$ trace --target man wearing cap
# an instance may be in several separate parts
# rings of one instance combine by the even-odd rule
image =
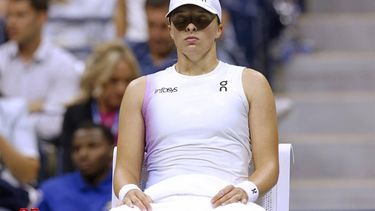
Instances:
[[[218,60],[216,52],[216,43],[223,31],[221,20],[221,7],[218,0],[170,0],[168,16],[170,34],[177,48],[177,63],[159,72],[136,79],[128,87],[124,96],[120,114],[118,149],[114,179],[114,191],[124,205],[114,209],[116,211],[145,210],[150,211],[189,210],[207,211],[211,210],[232,211],[260,211],[265,209],[254,203],[258,197],[270,190],[277,183],[278,173],[278,138],[275,107],[272,91],[265,77],[257,71],[247,68],[228,64]],[[144,192],[140,188],[142,166],[144,164],[148,174]],[[251,160],[254,164],[256,170],[250,173],[248,169]]]

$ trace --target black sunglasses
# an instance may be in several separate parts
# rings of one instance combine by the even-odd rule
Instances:
[[[202,30],[206,28],[215,18],[215,14],[203,13],[189,14],[189,15],[181,13],[172,13],[170,17],[170,21],[172,22],[176,29],[180,31],[184,31],[189,24],[192,23],[196,26],[197,30]]]

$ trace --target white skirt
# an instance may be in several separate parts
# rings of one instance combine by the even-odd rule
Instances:
[[[152,198],[153,202],[151,205],[153,211],[197,211],[251,211],[265,211],[265,209],[254,203],[243,204],[239,202],[218,207],[214,209],[212,207],[211,200],[214,195],[216,195],[221,189],[230,184],[216,177],[212,176],[193,174],[189,175],[182,175],[173,177],[160,182],[147,188],[144,192]],[[124,205],[111,209],[111,211],[140,211],[138,207],[131,208],[126,205]]]

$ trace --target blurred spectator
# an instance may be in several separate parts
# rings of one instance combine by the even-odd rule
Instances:
[[[0,91],[6,96],[22,97],[27,100],[28,108],[36,127],[38,138],[45,140],[51,140],[60,134],[62,122],[63,114],[65,110],[64,104],[71,100],[78,90],[79,75],[75,70],[76,61],[73,56],[49,43],[42,37],[42,29],[47,17],[47,0],[18,0],[9,2],[9,9],[6,21],[7,29],[10,41],[0,46]]]
[[[6,42],[7,41],[7,37],[5,29],[5,20],[4,18],[0,16],[0,45]]]
[[[235,33],[233,25],[231,21],[230,13],[228,11],[225,7],[222,7],[222,23],[224,27],[224,28],[223,32],[221,36],[217,41],[217,55],[220,60],[230,64],[246,66],[247,62],[244,52],[240,47],[237,42]]]
[[[8,0],[1,0],[0,3],[0,45],[5,42],[7,41],[6,31],[5,30],[5,19],[6,11]]]
[[[273,4],[275,0],[222,0],[223,7],[229,12],[235,33],[235,37],[238,45],[242,47],[246,57],[246,63],[239,65],[249,66],[260,71],[266,76],[269,81],[271,80],[271,71],[269,53],[269,48],[272,41],[274,39],[278,36],[283,28],[279,16],[276,11]]]
[[[71,171],[73,168],[70,158],[70,150],[73,131],[83,122],[90,121],[102,124],[110,128],[117,142],[118,118],[119,109],[124,92],[129,82],[139,76],[139,70],[138,65],[130,49],[121,43],[113,42],[103,44],[98,46],[88,60],[84,74],[81,81],[81,92],[79,98],[75,104],[68,107],[67,111],[64,116],[63,129],[61,141],[63,148],[63,153],[64,171]]]
[[[304,42],[301,38],[298,32],[298,20],[301,14],[303,5],[303,1],[293,0],[277,0],[274,5],[276,10],[280,16],[280,20],[282,24],[286,27],[278,38],[272,47],[272,57],[276,63],[282,64],[289,61],[297,52],[301,52],[306,53],[311,52],[313,49],[310,42]]]
[[[116,7],[114,17],[114,21],[116,30],[116,34],[118,38],[123,38],[125,35],[128,29],[128,23],[129,25],[128,16],[128,10],[127,12],[128,7],[127,2],[126,0],[117,0],[116,3]]]
[[[141,70],[143,75],[150,74],[161,70],[176,63],[176,59],[177,57],[174,44],[170,36],[168,26],[168,22],[165,16],[167,14],[169,5],[169,0],[146,0],[146,4],[145,4],[147,20],[148,27],[149,39],[147,43],[140,43],[132,46],[134,52],[139,62]]]
[[[86,0],[88,1],[80,0],[52,0],[48,16],[49,18],[45,29],[45,33],[50,40],[54,43],[61,47],[62,47],[73,53],[76,57],[82,60],[85,60],[95,46],[99,43],[114,39],[116,36],[115,28],[113,22],[114,12],[117,0]]]
[[[71,155],[75,165],[78,170],[74,172],[45,181],[40,187],[42,198],[39,207],[40,211],[94,211],[109,210],[112,190],[112,164],[113,138],[111,132],[107,127],[95,124],[85,124],[78,127],[74,133],[72,143],[72,151]]]
[[[304,0],[296,0],[297,3],[301,11],[302,12],[306,12],[306,1]]]
[[[17,210],[21,207],[28,207],[33,201],[33,188],[28,185],[36,181],[39,167],[39,155],[36,137],[31,123],[28,118],[27,106],[24,100],[20,99],[11,99],[0,97],[0,210]]]
[[[116,31],[119,38],[124,38],[126,42],[130,45],[147,42],[148,38],[147,28],[147,24],[145,10],[145,0],[136,0],[138,1],[130,0],[117,0],[116,12],[115,15]]]
[[[4,17],[5,16],[8,3],[9,0],[1,0],[0,3],[0,17]]]
[[[235,34],[235,39],[238,43],[238,45],[242,47],[242,49],[246,54],[246,59],[245,63],[239,65],[248,66],[254,68],[254,54],[255,48],[254,46],[257,40],[259,35],[258,31],[260,26],[256,23],[256,19],[258,11],[258,7],[256,3],[257,0],[222,0],[221,2],[224,9],[229,13]]]

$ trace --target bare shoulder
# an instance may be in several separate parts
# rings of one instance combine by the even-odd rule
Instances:
[[[138,92],[142,93],[142,91],[145,91],[146,87],[146,76],[142,76],[140,77],[135,79],[131,81],[127,87],[126,91],[129,92],[133,93],[133,92],[137,93]]]
[[[256,70],[249,68],[245,68],[245,70],[243,72],[243,79],[247,82],[253,82],[264,83],[268,83],[267,80],[264,75],[260,72]]]
[[[125,94],[125,99],[129,99],[135,100],[136,98],[136,101],[141,102],[143,101],[143,99],[146,89],[146,76],[142,76],[130,82],[126,89]]]
[[[263,74],[258,71],[249,68],[245,68],[242,79],[245,92],[248,97],[253,95],[257,93],[261,94],[262,93],[271,91],[269,83]]]

